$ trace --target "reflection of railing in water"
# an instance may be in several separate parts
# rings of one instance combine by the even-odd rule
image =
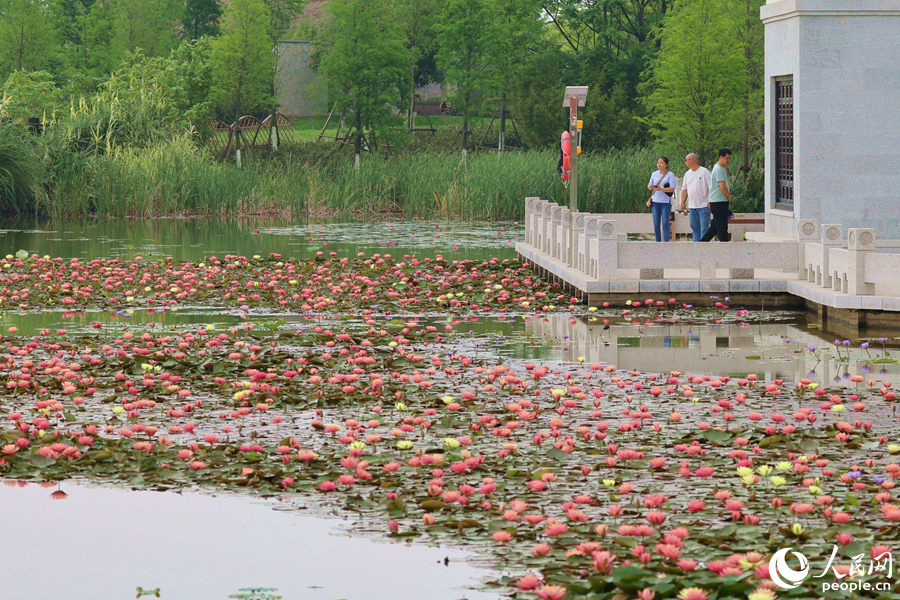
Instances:
[[[827,348],[831,343],[803,324],[791,323],[762,323],[717,325],[655,323],[638,325],[620,321],[610,324],[607,330],[603,318],[591,317],[573,318],[564,314],[530,318],[526,323],[526,332],[553,343],[559,351],[558,359],[575,362],[583,356],[585,364],[598,363],[647,372],[667,372],[673,370],[692,373],[741,375],[754,372],[768,380],[779,377],[791,380],[805,377],[814,369],[816,381],[830,383],[837,379],[851,385],[845,378],[854,375],[878,378],[880,369],[895,374],[898,368],[893,364],[879,364],[872,362],[858,344],[842,349],[842,356],[852,355],[852,362],[838,362]],[[873,346],[869,350],[873,360],[883,353]],[[816,346],[816,354],[809,347]]]

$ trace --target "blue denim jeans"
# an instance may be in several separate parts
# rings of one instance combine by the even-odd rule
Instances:
[[[710,226],[710,211],[708,207],[705,206],[697,209],[689,209],[689,220],[694,242],[699,242]]]
[[[652,202],[652,213],[655,237],[657,242],[664,241],[668,242],[670,238],[670,227],[669,216],[671,212],[672,203],[666,203]]]

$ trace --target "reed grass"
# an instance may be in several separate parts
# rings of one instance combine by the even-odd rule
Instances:
[[[214,161],[184,136],[171,141],[154,143],[144,148],[117,148],[84,162],[62,169],[56,181],[54,199],[49,211],[55,216],[69,216],[81,214],[98,214],[114,216],[166,216],[186,214],[247,214],[287,210],[303,212],[307,190],[307,181],[303,174],[279,168],[250,167],[240,170],[231,165]]]
[[[50,213],[57,216],[85,214],[152,216],[183,214],[248,214],[289,210],[296,214],[319,209],[348,218],[386,212],[413,219],[436,217],[469,220],[520,220],[524,214],[524,197],[536,196],[563,204],[569,203],[569,194],[557,172],[558,153],[554,151],[470,152],[465,162],[458,153],[427,150],[364,156],[358,169],[354,167],[350,155],[337,145],[301,143],[274,155],[253,151],[244,170],[215,160],[186,134],[169,141],[158,141],[141,148],[112,145],[103,153],[70,155],[58,167],[51,182]],[[646,185],[658,155],[650,148],[585,153],[579,157],[579,210],[596,213],[642,212],[648,193]],[[741,199],[741,178],[733,177],[736,198],[734,211],[761,212],[762,201]]]
[[[424,153],[385,158],[365,157],[358,170],[348,165],[337,170],[332,181],[316,180],[316,192],[311,199],[312,208],[326,207],[341,213],[390,211],[402,213],[409,218],[438,217],[480,220],[516,220],[524,216],[524,197],[535,196],[561,203],[568,203],[569,193],[557,172],[558,153],[551,151],[507,152],[500,155],[496,152],[482,151],[462,161],[459,156],[445,153]],[[646,184],[656,157],[649,149],[583,154],[579,161],[579,210],[594,212],[634,212],[642,209],[647,196]]]

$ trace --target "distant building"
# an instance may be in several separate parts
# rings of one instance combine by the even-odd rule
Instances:
[[[309,62],[314,43],[308,41],[278,41],[277,90],[276,94],[280,113],[288,117],[326,115],[328,111],[326,91],[321,77],[310,69]]]

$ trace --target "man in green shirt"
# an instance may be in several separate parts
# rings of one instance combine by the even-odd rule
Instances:
[[[713,221],[706,233],[700,241],[705,242],[711,241],[716,236],[720,242],[726,242],[730,240],[728,229],[728,220],[730,216],[729,203],[732,198],[728,183],[728,174],[726,169],[730,162],[732,153],[730,149],[724,148],[719,151],[719,157],[718,161],[711,171],[709,199],[709,206]]]

